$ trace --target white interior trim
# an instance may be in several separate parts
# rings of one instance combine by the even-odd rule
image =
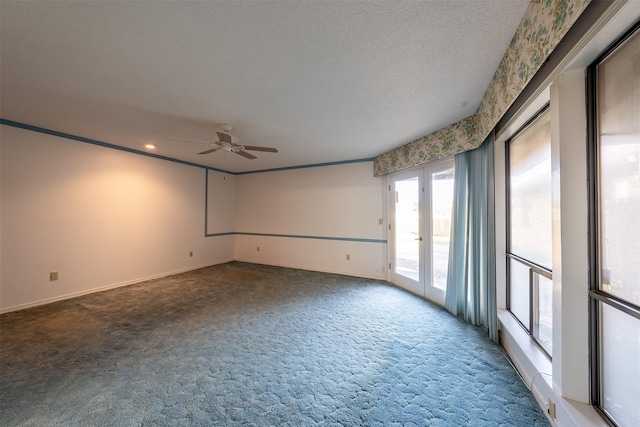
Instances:
[[[40,300],[5,308],[0,308],[0,314],[21,310],[65,300],[76,298],[81,296],[95,293],[143,282],[150,280],[157,279],[204,268],[214,265],[220,264],[233,261],[233,259],[229,259],[220,262],[204,264],[177,270],[121,282],[111,284],[97,288],[93,288],[45,299]]]
[[[499,309],[498,316],[500,327],[500,341],[512,360],[515,367],[526,385],[530,390],[552,426],[599,427],[609,426],[590,405],[564,398],[555,392],[552,385],[550,373],[552,369],[552,362],[544,352],[528,335],[508,311]],[[552,419],[549,414],[548,407],[549,398],[556,404],[556,418]]]
[[[640,17],[640,2],[622,0],[613,2],[611,6],[570,52],[561,64],[524,104],[497,136],[495,149],[497,282],[500,331],[501,341],[527,385],[546,414],[550,399],[556,406],[556,419],[551,421],[552,425],[584,427],[607,426],[605,422],[588,402],[588,373],[587,310],[586,300],[588,288],[587,275],[588,268],[586,219],[588,212],[586,197],[586,178],[585,101],[584,76],[585,68]],[[505,260],[506,248],[505,169],[504,143],[525,123],[551,99],[552,106],[552,137],[557,142],[553,156],[557,166],[555,205],[558,211],[554,221],[554,318],[553,363],[549,359],[506,310],[506,275]]]

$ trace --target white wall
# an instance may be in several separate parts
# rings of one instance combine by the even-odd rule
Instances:
[[[236,233],[256,233],[251,235],[240,234],[236,236],[235,256],[236,260],[381,279],[385,279],[386,243],[355,241],[359,239],[386,241],[384,214],[382,178],[372,176],[372,162],[363,162],[250,174],[237,176]],[[283,236],[307,236],[320,238],[285,237]],[[274,234],[278,236],[261,236],[256,234]]]
[[[236,183],[236,176],[209,170],[207,174],[207,215],[206,234],[211,235],[233,232],[235,227]]]
[[[1,244],[0,311],[7,311],[155,277],[232,260],[233,256],[233,236],[204,237],[205,196],[205,173],[204,169],[6,126],[1,126]],[[220,189],[214,186],[209,197],[213,204]],[[59,281],[49,281],[50,271],[59,271]],[[216,215],[209,216],[210,229],[216,229]],[[223,194],[219,196],[228,204],[229,194]],[[210,179],[221,175],[210,171]]]
[[[382,179],[373,177],[371,162],[366,162],[250,174],[236,176],[117,150],[3,125],[1,130],[0,217],[1,242],[0,283],[0,313],[236,259],[251,262],[385,279],[386,241],[383,198]],[[57,281],[48,280],[52,270],[60,273]],[[276,236],[230,234],[234,232],[268,234]]]

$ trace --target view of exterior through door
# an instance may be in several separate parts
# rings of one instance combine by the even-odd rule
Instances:
[[[453,159],[447,159],[421,168],[399,173],[391,176],[389,185],[390,199],[389,208],[391,215],[390,232],[391,250],[390,281],[415,293],[428,298],[442,305],[444,301],[448,264],[454,172]]]
[[[420,277],[420,239],[421,234],[419,204],[420,206],[420,180],[417,175],[408,178],[395,181],[395,190],[394,194],[395,200],[395,231],[394,235],[395,241],[395,254],[394,258],[395,262],[393,266],[395,272],[408,278],[415,281],[419,281]]]
[[[454,169],[451,167],[442,171],[431,173],[431,209],[432,213],[431,218],[432,225],[431,232],[432,278],[432,286],[443,291],[446,289],[447,274],[449,254],[449,249],[454,183]]]

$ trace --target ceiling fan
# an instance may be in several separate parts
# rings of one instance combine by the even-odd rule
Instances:
[[[211,148],[196,154],[202,155],[217,151],[222,151],[234,153],[249,159],[255,159],[258,157],[246,151],[258,151],[276,153],[279,151],[275,148],[258,146],[250,146],[237,143],[233,141],[234,137],[229,133],[233,128],[227,124],[223,124],[220,131],[216,131],[216,133],[218,140],[210,143],[169,138],[166,139],[171,140],[202,144],[211,146]]]

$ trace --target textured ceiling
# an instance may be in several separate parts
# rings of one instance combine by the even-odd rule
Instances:
[[[370,158],[457,121],[474,113],[527,7],[529,1],[505,0],[346,2],[259,2],[247,1],[225,2],[65,2],[16,2],[0,1],[1,118],[141,150],[145,142],[155,142],[157,154],[228,170],[241,171]],[[198,157],[201,145],[165,139],[170,138],[210,142],[221,123],[230,123],[242,144],[276,146],[280,153],[258,153],[255,161],[221,151]]]

